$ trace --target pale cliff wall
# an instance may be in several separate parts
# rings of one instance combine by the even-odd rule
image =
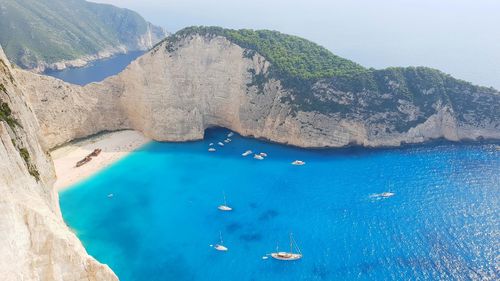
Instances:
[[[402,132],[395,131],[384,119],[388,112],[376,112],[345,117],[335,113],[327,114],[316,111],[305,111],[292,107],[293,97],[277,80],[268,79],[261,89],[252,83],[253,74],[267,73],[270,63],[258,54],[249,57],[242,48],[221,37],[206,37],[196,35],[181,39],[172,50],[163,43],[131,64],[121,73],[102,82],[82,87],[71,85],[51,78],[43,77],[20,71],[19,76],[23,77],[23,83],[31,94],[30,99],[41,125],[48,148],[104,130],[112,130],[130,128],[141,131],[147,136],[160,141],[182,141],[202,138],[206,128],[213,126],[223,126],[245,135],[303,147],[340,147],[353,144],[365,146],[397,146],[403,143],[419,143],[433,139],[442,138],[455,141],[467,139],[489,138],[500,139],[500,122],[498,116],[475,126],[458,121],[452,107],[438,103],[434,104],[435,113],[425,120]],[[411,116],[413,111],[418,112],[418,108],[401,102],[396,110]],[[332,99],[353,94],[337,92],[330,93]],[[324,86],[319,82],[317,87]]]
[[[0,101],[2,113],[0,120],[0,274],[0,280],[10,281],[35,281],[118,280],[113,272],[106,266],[99,263],[87,254],[81,243],[65,224],[60,213],[57,194],[52,188],[55,178],[52,161],[39,142],[39,127],[31,108],[27,102],[27,93],[19,87],[19,81],[8,65],[8,62],[0,47]]]
[[[258,54],[249,57],[242,48],[221,37],[190,36],[178,42],[173,50],[162,44],[135,61],[123,72],[102,82],[82,87],[68,84],[56,79],[21,70],[11,70],[4,64],[1,79],[6,91],[0,90],[0,96],[13,110],[13,115],[22,125],[12,128],[5,122],[0,122],[0,220],[0,273],[6,280],[117,280],[110,269],[88,256],[80,243],[64,224],[57,203],[57,196],[51,188],[54,177],[52,165],[45,151],[68,141],[108,130],[135,129],[143,132],[146,136],[162,141],[182,141],[202,138],[206,127],[224,126],[241,134],[304,147],[338,147],[354,144],[366,146],[397,146],[404,142],[413,143],[442,138],[456,141],[466,139],[489,138],[500,139],[499,118],[495,114],[485,119],[473,118],[475,112],[467,112],[467,116],[457,115],[455,109],[437,102],[432,105],[436,113],[402,133],[394,131],[384,120],[387,112],[378,112],[346,118],[338,114],[326,114],[316,111],[296,110],[293,97],[277,80],[269,79],[260,88],[253,83],[254,74],[267,73],[271,64]],[[399,102],[398,110],[410,116],[417,114],[419,109],[413,105]],[[353,94],[334,91],[328,98],[334,99],[347,98]],[[30,156],[27,164],[20,155],[20,148],[26,148]],[[497,96],[478,96],[483,103],[498,100]],[[32,174],[34,167],[41,174],[38,182]],[[458,120],[457,116],[462,116],[467,122]]]

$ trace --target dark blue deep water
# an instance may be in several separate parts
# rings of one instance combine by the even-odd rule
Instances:
[[[225,139],[226,129],[207,130],[206,140],[186,143],[151,143],[88,180],[60,194],[61,207],[66,221],[82,240],[89,253],[112,268],[123,281],[186,280],[248,281],[305,280],[494,280],[500,278],[500,153],[493,144],[441,144],[393,149],[306,150],[234,136],[232,142],[213,153],[207,152],[208,144]],[[292,263],[261,258],[275,249],[278,243],[285,250],[291,230],[303,252],[303,259]],[[268,153],[267,159],[261,161],[240,156],[247,149]],[[217,252],[208,245],[218,242],[220,230],[229,252]],[[223,213],[216,208],[222,201],[223,191],[234,211]],[[395,192],[394,197],[382,199],[370,196],[385,191]],[[304,166],[289,165],[296,158],[307,162]]]
[[[86,66],[81,68],[70,68],[60,71],[47,71],[43,74],[54,77],[73,84],[81,85],[85,85],[92,82],[99,82],[110,76],[117,74],[126,68],[131,62],[144,53],[143,51],[136,51],[134,52],[130,52],[126,54],[120,54],[107,59],[99,60],[90,63]]]

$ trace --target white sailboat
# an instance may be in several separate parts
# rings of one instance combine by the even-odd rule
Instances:
[[[233,209],[227,205],[225,193],[223,191],[223,196],[224,200],[222,205],[218,206],[218,209],[222,211],[230,211]]]
[[[219,232],[220,236],[220,242],[219,244],[215,244],[214,247],[216,250],[221,251],[228,251],[228,248],[223,245],[223,241],[222,237],[221,232]]]
[[[302,254],[297,244],[293,238],[293,234],[291,232],[290,235],[290,252],[282,252],[278,251],[278,247],[277,246],[276,252],[270,254],[275,259],[279,260],[290,261],[297,260],[302,258]],[[296,251],[296,253],[294,253],[294,252],[294,247]]]

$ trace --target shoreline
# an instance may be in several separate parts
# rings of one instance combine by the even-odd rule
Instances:
[[[73,185],[88,178],[128,155],[137,149],[150,142],[152,139],[146,138],[141,132],[130,130],[109,132],[96,135],[80,140],[74,141],[59,147],[50,152],[54,165],[57,179],[54,185],[54,189],[58,192],[68,189]],[[102,149],[101,153],[86,164],[77,168],[75,166],[76,162],[82,159],[89,154],[96,148]]]
[[[92,54],[86,54],[76,58],[72,59],[62,60],[50,63],[44,62],[40,62],[35,67],[27,68],[25,70],[31,71],[37,74],[44,74],[48,71],[56,72],[61,71],[72,68],[83,68],[88,66],[95,61],[109,59],[121,54],[126,54],[132,51],[122,45],[115,47],[107,48],[96,53]]]

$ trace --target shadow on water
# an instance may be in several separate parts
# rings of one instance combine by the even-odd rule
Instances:
[[[260,233],[256,233],[254,232],[252,233],[246,233],[239,236],[240,240],[247,242],[257,242],[261,240],[262,239],[262,235]]]
[[[232,233],[233,233],[241,229],[243,226],[242,224],[235,222],[231,222],[233,223],[229,223],[226,227],[226,232],[231,234]]]
[[[263,222],[268,221],[278,216],[279,214],[279,212],[273,209],[270,209],[262,213],[261,214],[258,218],[259,221]]]

